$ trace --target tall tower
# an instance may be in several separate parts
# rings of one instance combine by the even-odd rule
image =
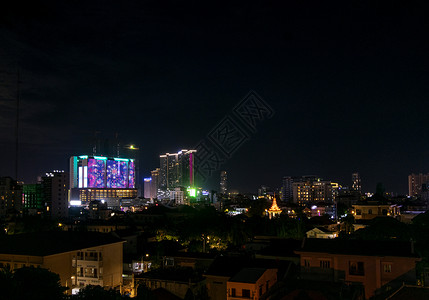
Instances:
[[[194,168],[195,170],[194,155],[197,150],[182,150],[177,153],[167,153],[160,156],[159,186],[161,190],[173,189],[177,187],[191,187],[195,185],[194,178]]]
[[[361,185],[361,179],[359,173],[355,172],[357,173],[352,173],[352,191],[355,191],[361,193],[362,190]]]
[[[221,171],[220,174],[220,193],[223,194],[227,194],[227,172],[225,171]]]

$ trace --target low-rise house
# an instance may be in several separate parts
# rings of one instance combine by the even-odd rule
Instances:
[[[308,238],[315,238],[328,239],[332,239],[338,237],[339,232],[337,231],[330,231],[322,227],[316,227],[306,232],[307,239]]]
[[[377,217],[398,217],[399,219],[400,213],[400,206],[393,204],[389,204],[372,201],[364,201],[366,202],[361,202],[357,204],[353,205],[353,215],[356,220],[370,220]]]
[[[4,236],[0,237],[0,267],[8,267],[12,270],[26,266],[30,266],[46,268],[60,276],[61,285],[69,288],[68,292],[77,292],[79,288],[88,285],[99,285],[108,288],[119,288],[122,283],[122,261],[123,245],[124,241],[110,235],[92,232],[59,232],[44,232]]]
[[[268,291],[277,281],[277,269],[257,268],[245,268],[228,280],[227,285],[227,300],[250,299],[257,300],[264,296]]]
[[[369,298],[375,295],[387,293],[394,290],[404,283],[416,284],[416,262],[421,261],[414,252],[414,248],[412,243],[393,241],[365,241],[361,240],[327,239],[305,239],[301,250],[296,251],[300,256],[301,278],[305,280],[340,282],[352,285],[362,285],[365,298]]]
[[[204,278],[200,276],[191,268],[166,268],[164,269],[158,269],[150,272],[138,274],[134,276],[134,282],[133,284],[134,290],[131,294],[136,295],[136,291],[139,285],[142,284],[152,290],[162,288],[183,299],[185,296],[189,288],[195,296],[202,294],[202,290],[206,288],[206,283]]]

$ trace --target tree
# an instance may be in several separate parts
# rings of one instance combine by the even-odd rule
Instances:
[[[12,275],[12,281],[10,281],[11,286],[10,290],[13,291],[13,296],[5,299],[34,300],[46,300],[44,299],[61,300],[66,298],[64,292],[67,288],[61,286],[59,275],[43,268],[24,267],[14,271]]]
[[[141,300],[154,300],[156,299],[151,290],[144,284],[139,284],[137,288],[137,297],[134,299]]]
[[[113,289],[105,290],[103,287],[94,285],[89,285],[81,289],[78,294],[72,297],[73,300],[119,300],[124,298],[120,295],[119,291]]]

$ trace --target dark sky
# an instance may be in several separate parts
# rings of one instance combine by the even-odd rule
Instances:
[[[145,176],[159,164],[158,154],[195,146],[251,90],[255,90],[276,111],[273,117],[260,123],[256,132],[222,168],[229,170],[229,187],[243,191],[256,191],[259,185],[281,186],[281,176],[313,174],[348,185],[353,171],[361,172],[364,191],[374,192],[376,183],[382,181],[388,192],[407,193],[407,175],[412,172],[429,172],[428,108],[429,26],[427,1],[189,1],[62,1],[46,0],[37,2],[18,1],[0,9],[0,176],[14,175],[14,110],[16,90],[16,69],[21,71],[20,179],[30,183],[40,174],[53,169],[67,169],[68,156],[87,153],[95,131],[112,138],[117,131],[123,143],[134,143],[140,147],[141,176]],[[217,183],[217,174],[209,183]]]

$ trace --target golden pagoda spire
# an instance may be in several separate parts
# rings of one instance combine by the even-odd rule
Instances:
[[[276,216],[281,214],[282,210],[278,207],[276,200],[275,194],[274,194],[272,206],[267,211],[270,219]]]

